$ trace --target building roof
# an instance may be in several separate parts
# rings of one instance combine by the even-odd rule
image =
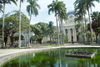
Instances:
[[[75,12],[73,11],[71,11],[66,14],[69,16],[71,14],[75,15]]]

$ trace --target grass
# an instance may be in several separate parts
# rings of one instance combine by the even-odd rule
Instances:
[[[36,45],[47,46],[57,46],[54,44],[34,44]]]
[[[53,44],[35,44],[35,45],[47,46],[57,46],[59,45]],[[63,44],[62,44],[58,46],[63,46]],[[33,44],[33,45],[34,45],[34,44]]]
[[[91,43],[86,43],[86,45],[96,45],[100,45],[98,43],[94,42],[93,43],[93,44],[90,42]]]

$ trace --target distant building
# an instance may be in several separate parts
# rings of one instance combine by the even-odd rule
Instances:
[[[27,45],[29,41],[28,35],[29,37],[29,34],[27,30],[23,30],[25,31],[21,31],[21,35],[24,36],[24,40],[21,40],[21,43],[24,44],[25,44],[25,41]],[[30,32],[30,37],[35,35],[34,32]],[[18,34],[19,36],[19,33],[15,33],[16,36]],[[19,41],[15,42],[18,43],[18,42]]]

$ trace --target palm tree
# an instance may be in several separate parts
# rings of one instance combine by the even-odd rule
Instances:
[[[92,27],[90,19],[90,14],[89,7],[90,9],[92,14],[92,7],[91,9],[92,6],[95,7],[94,3],[95,2],[93,1],[100,2],[100,0],[85,0],[86,3],[85,4],[86,8],[88,12],[89,19],[90,25],[91,37],[92,44],[93,44],[93,40],[92,31]]]
[[[86,3],[82,0],[83,1],[78,0],[80,1],[76,0],[78,1],[74,3],[75,8],[75,12],[76,12],[75,16],[77,16],[77,19],[83,21],[82,22],[83,28],[83,32],[84,36],[83,41],[85,44],[85,35],[84,28],[83,17],[86,13],[86,11],[84,7],[84,3]],[[79,18],[80,19],[78,19],[78,18]]]
[[[98,12],[93,12],[92,16],[91,14],[92,20],[92,27],[95,32],[96,36],[96,44],[97,42],[98,31],[99,23],[99,19],[100,13]]]
[[[50,4],[48,6],[49,9],[48,14],[50,14],[50,12],[55,12],[56,20],[57,32],[57,45],[59,45],[59,40],[58,27],[58,15],[59,11],[60,11],[65,8],[62,6],[64,6],[63,3],[57,0],[55,1],[54,1]]]
[[[23,0],[20,0],[19,9],[19,49],[21,46],[21,2],[23,2]]]
[[[1,3],[0,5],[0,12],[3,12],[2,8],[3,10],[3,5]]]
[[[3,8],[3,19],[2,32],[2,47],[3,49],[4,41],[4,25],[5,13],[5,5],[6,3],[10,3],[10,5],[12,1],[15,5],[17,5],[17,4],[15,0],[11,0],[11,1],[7,2],[7,0],[2,0],[2,3],[4,7]]]
[[[67,18],[66,8],[62,10],[59,12],[59,16],[60,20],[59,23],[61,36],[60,40],[61,38],[63,39],[59,41],[61,41],[61,44],[64,44],[64,36],[63,32],[64,34],[63,28],[62,24],[63,26],[63,20],[66,20]],[[64,5],[64,7],[65,7],[65,6]]]
[[[74,7],[76,7],[79,2],[80,1],[82,1],[79,3],[84,2],[84,4],[83,5],[88,12],[89,19],[90,25],[91,36],[91,40],[93,44],[93,40],[92,31],[92,27],[90,19],[90,13],[89,9],[91,9],[91,13],[92,13],[92,8],[91,8],[92,6],[95,7],[94,2],[94,1],[99,2],[100,2],[100,0],[80,0],[76,0],[75,3],[76,6]]]
[[[89,19],[90,25],[91,37],[92,44],[93,44],[93,40],[92,31],[92,27],[90,19],[90,13],[89,8],[93,7],[91,6],[95,7],[94,2],[93,4],[94,0],[85,0],[86,4],[86,8],[88,12]]]
[[[48,28],[48,33],[50,37],[50,45],[51,43],[51,39],[53,35],[54,31],[54,29],[53,22],[51,21],[49,21]]]
[[[28,0],[29,4],[27,7],[27,11],[30,17],[29,26],[29,37],[28,46],[30,46],[30,25],[32,14],[36,16],[38,15],[38,7],[40,10],[40,7],[37,3],[38,0]]]

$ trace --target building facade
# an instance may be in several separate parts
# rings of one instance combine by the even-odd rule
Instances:
[[[77,32],[75,27],[75,23],[74,18],[75,20],[75,15],[74,11],[69,12],[67,13],[68,17],[65,21],[63,25],[64,35],[68,36],[68,42],[72,42],[72,39],[75,43],[77,40]]]

